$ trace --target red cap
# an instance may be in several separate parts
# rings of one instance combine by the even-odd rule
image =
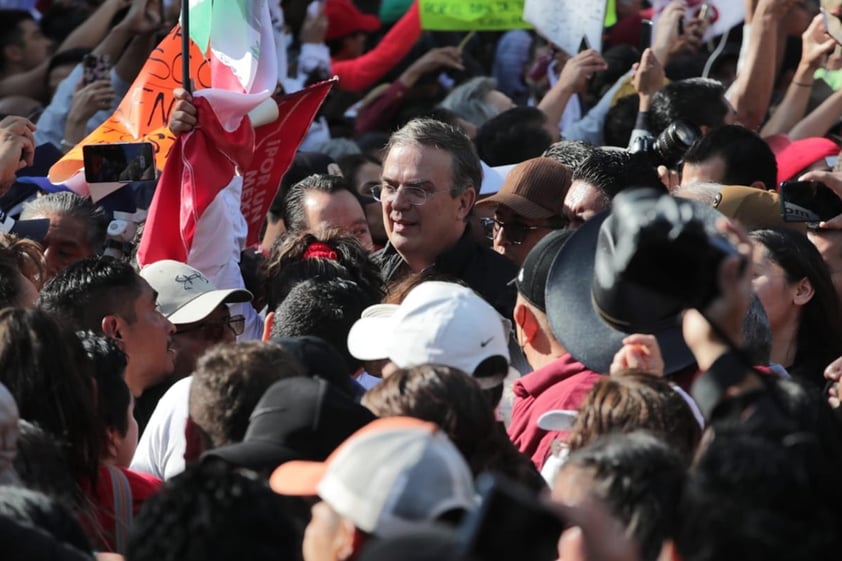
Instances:
[[[841,149],[836,143],[828,139],[820,137],[814,137],[793,141],[776,154],[778,169],[778,183],[791,179],[805,169],[824,158],[837,155]]]
[[[328,20],[328,26],[325,37],[326,41],[337,39],[358,32],[373,32],[380,28],[380,20],[375,16],[362,13],[350,0],[326,0],[324,10]]]

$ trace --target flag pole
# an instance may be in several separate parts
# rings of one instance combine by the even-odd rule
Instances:
[[[181,0],[181,28],[182,35],[181,39],[182,59],[182,70],[183,78],[182,85],[183,89],[189,93],[192,93],[190,74],[190,47],[189,24],[189,0]]]

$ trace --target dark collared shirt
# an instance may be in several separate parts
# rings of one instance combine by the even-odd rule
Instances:
[[[488,248],[479,245],[471,234],[470,226],[466,225],[465,231],[456,244],[437,257],[433,266],[435,271],[461,280],[476,291],[502,315],[508,319],[512,318],[516,294],[515,286],[508,284],[518,273],[518,267],[508,259]],[[380,266],[383,276],[387,283],[395,282],[411,273],[411,269],[390,242],[383,249],[373,254],[374,261]]]

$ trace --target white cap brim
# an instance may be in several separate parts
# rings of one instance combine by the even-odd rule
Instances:
[[[386,340],[394,330],[394,321],[392,316],[376,316],[362,317],[354,323],[348,334],[348,349],[351,355],[359,360],[366,361],[388,359]]]
[[[244,289],[221,289],[208,291],[198,296],[182,306],[168,316],[170,322],[177,325],[182,324],[186,324],[198,322],[204,319],[220,305],[224,303],[237,303],[250,302],[253,297],[251,293]]]
[[[576,410],[550,410],[541,415],[537,422],[538,427],[544,430],[559,431],[567,431],[571,429],[578,413]]]

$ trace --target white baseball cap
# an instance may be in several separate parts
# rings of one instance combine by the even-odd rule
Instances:
[[[158,294],[158,304],[161,312],[174,324],[187,324],[201,321],[222,303],[233,303],[250,302],[254,296],[246,289],[217,289],[205,275],[186,264],[172,260],[162,260],[147,265],[141,270],[140,274]]]
[[[362,360],[389,359],[400,368],[409,368],[427,363],[447,365],[472,375],[480,364],[491,356],[502,356],[509,364],[507,321],[498,314],[495,309],[471,289],[454,283],[427,280],[411,290],[399,306],[386,307],[379,305],[368,308],[351,328],[348,337],[348,349],[355,358]],[[497,376],[475,378],[486,389],[503,383],[505,372]]]

